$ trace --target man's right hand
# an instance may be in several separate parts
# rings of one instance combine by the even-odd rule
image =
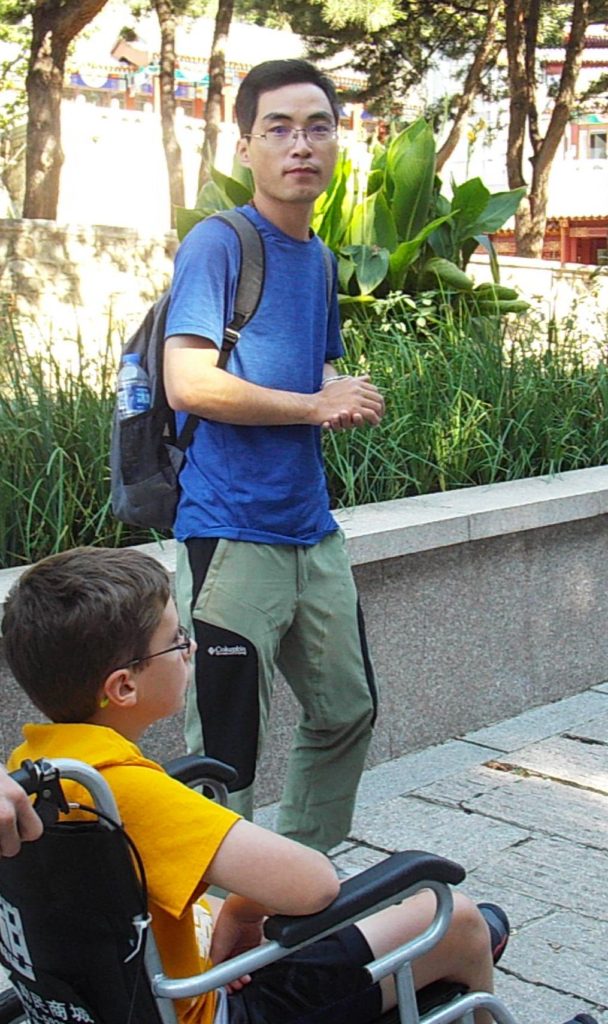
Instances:
[[[324,429],[337,431],[356,428],[367,424],[374,426],[379,424],[384,414],[385,408],[384,400],[378,389],[371,381],[368,375],[353,377],[342,377],[334,381],[330,380],[314,397],[315,401],[313,422]]]
[[[8,776],[4,769],[0,767],[0,856],[12,857],[19,852],[22,842],[36,840],[42,835],[43,827],[41,820],[33,808],[23,789]]]

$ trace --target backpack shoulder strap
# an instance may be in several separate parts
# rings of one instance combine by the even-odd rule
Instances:
[[[223,368],[243,326],[250,320],[257,308],[262,294],[265,271],[265,256],[263,244],[259,231],[249,218],[237,209],[230,209],[214,215],[232,228],[235,232],[239,241],[241,254],[239,275],[235,299],[233,320],[225,327],[221,354],[217,365]]]

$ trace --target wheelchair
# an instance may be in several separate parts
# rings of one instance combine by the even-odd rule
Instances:
[[[379,1024],[446,1024],[464,1018],[471,1024],[473,1010],[484,1007],[498,1024],[516,1024],[513,1017],[498,997],[439,982],[415,993],[411,963],[434,946],[448,929],[452,907],[451,887],[464,880],[464,869],[450,860],[419,851],[401,852],[343,882],[339,896],[325,910],[308,916],[268,918],[264,927],[267,943],[192,977],[175,979],[165,976],[149,923],[145,874],[137,852],[120,823],[114,796],[102,776],[92,767],[72,759],[26,762],[12,775],[36,801],[35,805],[46,826],[41,840],[24,844],[17,857],[0,861],[0,960],[10,976],[12,988],[0,994],[0,1024],[54,1024],[59,1021],[89,1024],[177,1024],[173,1001],[216,989],[369,914],[426,888],[436,896],[436,915],[426,931],[398,949],[366,965],[372,983],[394,973],[399,1005],[378,1019]],[[188,785],[202,785],[206,793],[224,804],[234,770],[213,759],[187,756],[164,765],[171,775]],[[89,793],[91,820],[57,821],[59,811],[69,810],[61,786],[61,778],[77,781]],[[214,1024],[229,1024],[224,999],[219,999]]]

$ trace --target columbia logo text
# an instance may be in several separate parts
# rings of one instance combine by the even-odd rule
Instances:
[[[247,656],[247,648],[242,645],[235,645],[231,646],[223,645],[217,645],[206,648],[209,656]]]

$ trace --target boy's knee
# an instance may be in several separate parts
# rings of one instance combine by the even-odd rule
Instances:
[[[461,943],[471,959],[491,957],[491,945],[489,928],[483,916],[475,903],[468,897],[461,893],[457,892],[453,894],[454,906],[452,920],[452,926],[454,939]]]

